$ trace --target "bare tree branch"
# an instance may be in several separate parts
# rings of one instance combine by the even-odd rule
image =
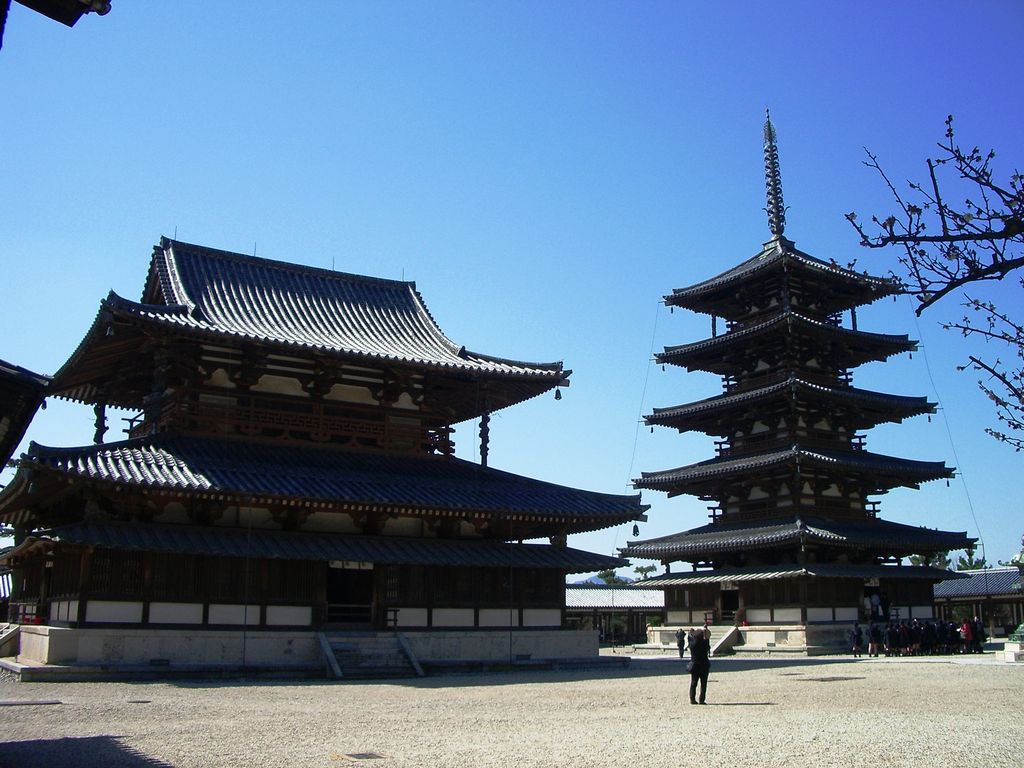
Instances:
[[[901,271],[892,273],[906,293],[916,296],[918,315],[952,293],[959,293],[969,286],[1002,280],[1024,267],[1024,178],[1017,169],[1010,175],[1008,184],[996,184],[992,167],[995,151],[983,154],[977,147],[965,151],[956,143],[952,116],[947,117],[944,141],[938,142],[939,156],[926,159],[930,182],[929,188],[909,181],[910,197],[903,197],[875,155],[866,149],[866,166],[877,172],[895,200],[896,212],[885,217],[871,216],[870,223],[876,230],[870,233],[852,211],[846,217],[867,249],[896,248]],[[987,301],[964,297],[964,304],[975,316],[965,316],[960,322],[943,324],[946,329],[998,345],[995,357],[972,355],[960,370],[970,369],[986,375],[977,384],[994,405],[997,419],[1007,430],[985,429],[988,434],[1020,451],[1024,446],[1024,324]],[[949,185],[969,191],[962,204],[950,203]],[[1007,365],[999,355],[1000,350],[1011,351],[1015,361]],[[947,168],[953,171],[952,182],[941,173]],[[1024,280],[1019,280],[1021,295],[1024,299]],[[1012,309],[1024,306],[1019,300]]]

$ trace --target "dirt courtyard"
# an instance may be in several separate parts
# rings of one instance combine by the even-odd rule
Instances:
[[[250,682],[174,681],[135,683],[0,683],[0,767],[36,768],[146,766],[368,766],[372,768],[407,766],[570,766],[577,768],[640,766],[914,766],[1007,766],[1020,764],[1024,743],[1024,665],[994,663],[990,656],[959,659],[715,659],[712,666],[707,706],[690,706],[681,662],[668,657],[636,658],[626,670],[503,673],[382,682]]]

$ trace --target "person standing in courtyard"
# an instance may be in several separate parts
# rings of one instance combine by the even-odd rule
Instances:
[[[694,629],[689,645],[691,659],[690,666],[690,672],[691,678],[689,692],[690,704],[706,704],[706,690],[710,667],[710,631],[707,627],[700,629]],[[700,686],[699,700],[695,697],[699,680]]]
[[[863,641],[863,631],[858,622],[855,622],[848,634],[852,648],[853,657],[861,657]]]

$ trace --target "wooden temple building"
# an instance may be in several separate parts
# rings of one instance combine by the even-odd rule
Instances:
[[[569,384],[562,363],[534,364],[474,353],[444,337],[411,282],[378,279],[277,262],[164,239],[155,247],[140,303],[110,293],[78,348],[45,386],[45,395],[85,403],[96,413],[95,443],[66,449],[32,444],[0,497],[0,521],[16,530],[14,549],[3,558],[15,570],[11,617],[34,630],[22,639],[22,654],[46,662],[107,663],[178,657],[171,641],[186,643],[194,660],[230,661],[239,646],[257,663],[317,665],[317,632],[340,629],[404,633],[421,659],[562,656],[596,654],[597,633],[565,629],[565,575],[616,567],[622,560],[568,548],[566,536],[644,518],[639,498],[571,489],[488,467],[490,414]],[[479,419],[479,464],[454,456],[453,426]],[[105,443],[107,407],[131,411],[127,438]]]
[[[916,349],[909,337],[871,332],[857,328],[856,309],[899,291],[895,282],[855,272],[800,252],[784,234],[785,220],[774,128],[768,119],[764,129],[770,239],[756,255],[723,273],[665,296],[664,303],[712,316],[712,337],[664,349],[656,361],[722,376],[723,393],[703,400],[652,410],[645,423],[715,436],[718,454],[707,461],[662,471],[643,472],[635,487],[695,496],[710,503],[711,523],[673,535],[631,543],[621,552],[630,558],[658,560],[667,572],[640,584],[665,588],[669,624],[699,625],[707,619],[742,627],[737,641],[768,648],[786,645],[812,652],[839,641],[852,621],[933,617],[932,585],[954,574],[933,568],[900,565],[903,558],[972,547],[974,541],[963,533],[939,531],[880,519],[876,497],[898,486],[911,487],[954,474],[944,463],[911,460],[867,451],[864,431],[879,424],[934,412],[935,405],[924,399],[855,388],[852,373],[857,366]],[[688,563],[689,570],[672,572],[672,563]]]

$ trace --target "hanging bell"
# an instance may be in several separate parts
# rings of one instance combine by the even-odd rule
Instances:
[[[561,391],[558,389],[556,389],[554,398],[556,399],[554,400],[561,400],[562,398]]]
[[[638,524],[634,523],[632,531],[632,533],[634,537],[638,537],[640,533]]]

